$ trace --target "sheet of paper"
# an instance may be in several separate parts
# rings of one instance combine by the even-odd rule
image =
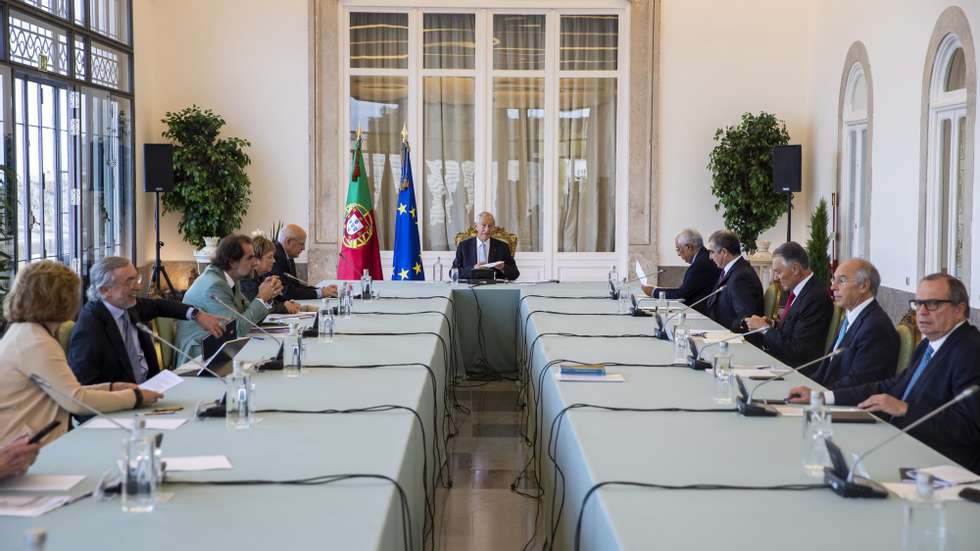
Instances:
[[[481,265],[477,265],[476,268],[484,268],[491,269],[499,267],[503,265],[505,263],[502,261],[494,261],[496,262],[486,263]]]
[[[33,517],[37,517],[66,504],[71,500],[71,496],[32,496],[10,495],[0,495],[0,516]]]
[[[199,471],[212,470],[231,469],[232,465],[227,457],[223,455],[215,455],[213,456],[165,457],[162,459],[166,464],[166,471]]]
[[[611,382],[625,382],[625,378],[623,374],[607,374],[603,376],[587,375],[568,375],[559,373],[557,376],[557,380],[563,382],[600,382],[604,383]]]
[[[950,485],[958,485],[974,483],[980,481],[980,477],[970,471],[958,466],[950,465],[943,465],[916,469],[917,472],[924,472],[932,475],[933,477]]]
[[[805,406],[799,405],[793,406],[795,405],[768,404],[782,416],[795,417],[802,417]],[[858,412],[863,411],[858,408],[845,406],[828,406],[827,410],[831,413],[831,417],[834,412]]]
[[[146,428],[154,430],[173,430],[178,428],[187,422],[187,418],[174,418],[166,419],[146,418]],[[107,419],[100,418],[96,418],[81,426],[84,429],[118,429],[118,427]],[[113,419],[130,430],[133,426],[133,418],[115,418]]]
[[[763,368],[749,367],[738,367],[733,369],[735,375],[742,377],[743,379],[776,378],[792,371],[788,369],[774,369],[767,366]]]
[[[724,340],[732,344],[740,344],[745,342],[744,338],[740,337],[735,338],[737,334],[727,331],[706,331],[703,336],[705,345],[706,344],[723,341]]]
[[[183,379],[171,370],[163,370],[150,379],[139,385],[141,389],[149,390],[161,393],[164,393],[168,390],[182,383]]]
[[[642,285],[649,285],[647,275],[640,264],[638,260],[634,262],[635,264],[634,270],[637,278]]]
[[[5,491],[66,491],[71,489],[86,477],[82,475],[27,475],[13,478],[0,482],[0,490]]]
[[[264,321],[272,323],[281,323],[288,322],[288,320],[299,320],[305,318],[311,318],[315,316],[315,312],[300,312],[295,314],[270,314],[265,317]]]
[[[916,484],[909,482],[902,482],[898,483],[882,483],[888,490],[901,499],[911,499],[916,497]],[[958,495],[961,490],[968,486],[961,485],[944,488],[936,489],[934,495],[938,500],[947,501],[963,500]],[[972,486],[979,489],[980,486]]]

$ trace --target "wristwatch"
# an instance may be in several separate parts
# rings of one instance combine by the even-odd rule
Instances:
[[[190,318],[193,320],[197,320],[197,319],[201,313],[201,312],[198,308],[192,307],[191,306]]]

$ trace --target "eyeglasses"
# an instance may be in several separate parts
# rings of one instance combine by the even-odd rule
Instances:
[[[848,276],[843,276],[843,275],[835,278],[831,278],[831,283],[834,284],[841,286],[845,285],[851,281],[846,277]]]
[[[909,301],[910,310],[918,310],[919,307],[925,307],[926,311],[932,312],[936,311],[942,304],[952,304],[953,300],[944,299],[916,300],[914,299]]]

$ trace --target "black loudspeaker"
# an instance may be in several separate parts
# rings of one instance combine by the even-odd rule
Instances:
[[[797,145],[774,146],[772,155],[773,165],[773,181],[774,191],[784,193],[795,192],[801,192],[802,166],[802,145]]]
[[[173,190],[174,186],[173,155],[173,146],[169,144],[152,144],[146,143],[144,147],[144,192],[169,192]]]

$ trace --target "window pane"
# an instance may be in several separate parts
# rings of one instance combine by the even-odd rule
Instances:
[[[356,77],[351,77],[350,96],[351,144],[353,144],[358,127],[362,130],[364,162],[368,180],[371,184],[376,218],[376,230],[379,237],[379,245],[382,250],[393,249],[395,212],[401,166],[401,132],[406,123],[408,95],[408,83],[405,77]]]
[[[92,41],[91,46],[91,82],[123,91],[129,91],[129,55],[107,46]]]
[[[965,226],[965,209],[969,207],[964,198],[966,142],[965,116],[959,116],[957,120],[957,134],[958,138],[956,146],[956,188],[955,193],[956,209],[955,213],[956,231],[956,240],[954,244],[954,274],[958,276],[964,274],[965,264],[963,251],[964,245],[964,237],[970,229]]]
[[[497,225],[518,236],[520,251],[541,251],[543,226],[542,217],[542,193],[544,158],[544,80],[539,78],[494,78],[492,121],[493,128],[491,177],[490,181],[493,209]]]
[[[475,140],[474,79],[466,77],[425,77],[423,88],[424,160],[425,185],[422,199],[424,206],[423,234],[425,250],[445,251],[455,247],[455,234],[471,227],[474,217],[474,181],[475,167],[474,158]]]
[[[945,82],[945,91],[952,91],[965,88],[966,78],[966,69],[964,52],[962,48],[957,48],[953,54],[948,64]]]
[[[867,111],[867,88],[866,81],[862,73],[858,73],[854,79],[851,96],[851,111]]]
[[[11,61],[37,68],[43,71],[50,71],[63,75],[68,75],[68,45],[67,36],[64,31],[28,16],[12,11],[9,17],[9,44]]]
[[[8,158],[11,135],[10,101],[11,83],[9,69],[0,68],[0,164],[3,168],[0,172],[0,288],[5,293],[11,286],[14,268],[15,250],[17,236],[16,185],[17,180],[15,168],[9,165],[12,159]]]
[[[408,15],[403,13],[363,13],[351,12],[350,17],[350,68],[407,68],[408,60]]]
[[[475,69],[475,14],[424,14],[423,51],[425,69]]]
[[[559,87],[559,109],[558,180],[559,191],[558,250],[562,252],[609,252],[615,250],[616,136],[617,84],[615,79],[582,78],[578,79],[562,78]]]
[[[563,15],[561,19],[560,58],[560,70],[616,70],[618,54],[618,15]]]
[[[74,0],[74,17],[76,24],[81,25],[85,25],[85,12],[84,7],[83,0]]]
[[[119,42],[128,43],[130,38],[128,30],[129,20],[128,8],[126,0],[89,0],[90,8],[90,17],[89,24],[91,29],[96,32]]]
[[[75,41],[74,60],[75,64],[75,78],[82,80],[86,80],[87,77],[86,73],[85,54],[86,56],[85,48],[85,44],[83,40],[76,38]]]
[[[941,206],[939,224],[939,233],[940,239],[938,244],[940,251],[940,270],[946,272],[950,269],[948,251],[949,237],[949,212],[951,185],[950,179],[951,143],[952,138],[951,123],[950,119],[943,119],[941,127],[941,135],[940,178],[941,185],[940,194]]]
[[[494,15],[493,50],[494,68],[500,70],[543,70],[545,61],[545,15],[525,15],[501,14]]]
[[[20,0],[24,3],[54,15],[61,18],[67,18],[67,8],[68,4],[67,0]]]

